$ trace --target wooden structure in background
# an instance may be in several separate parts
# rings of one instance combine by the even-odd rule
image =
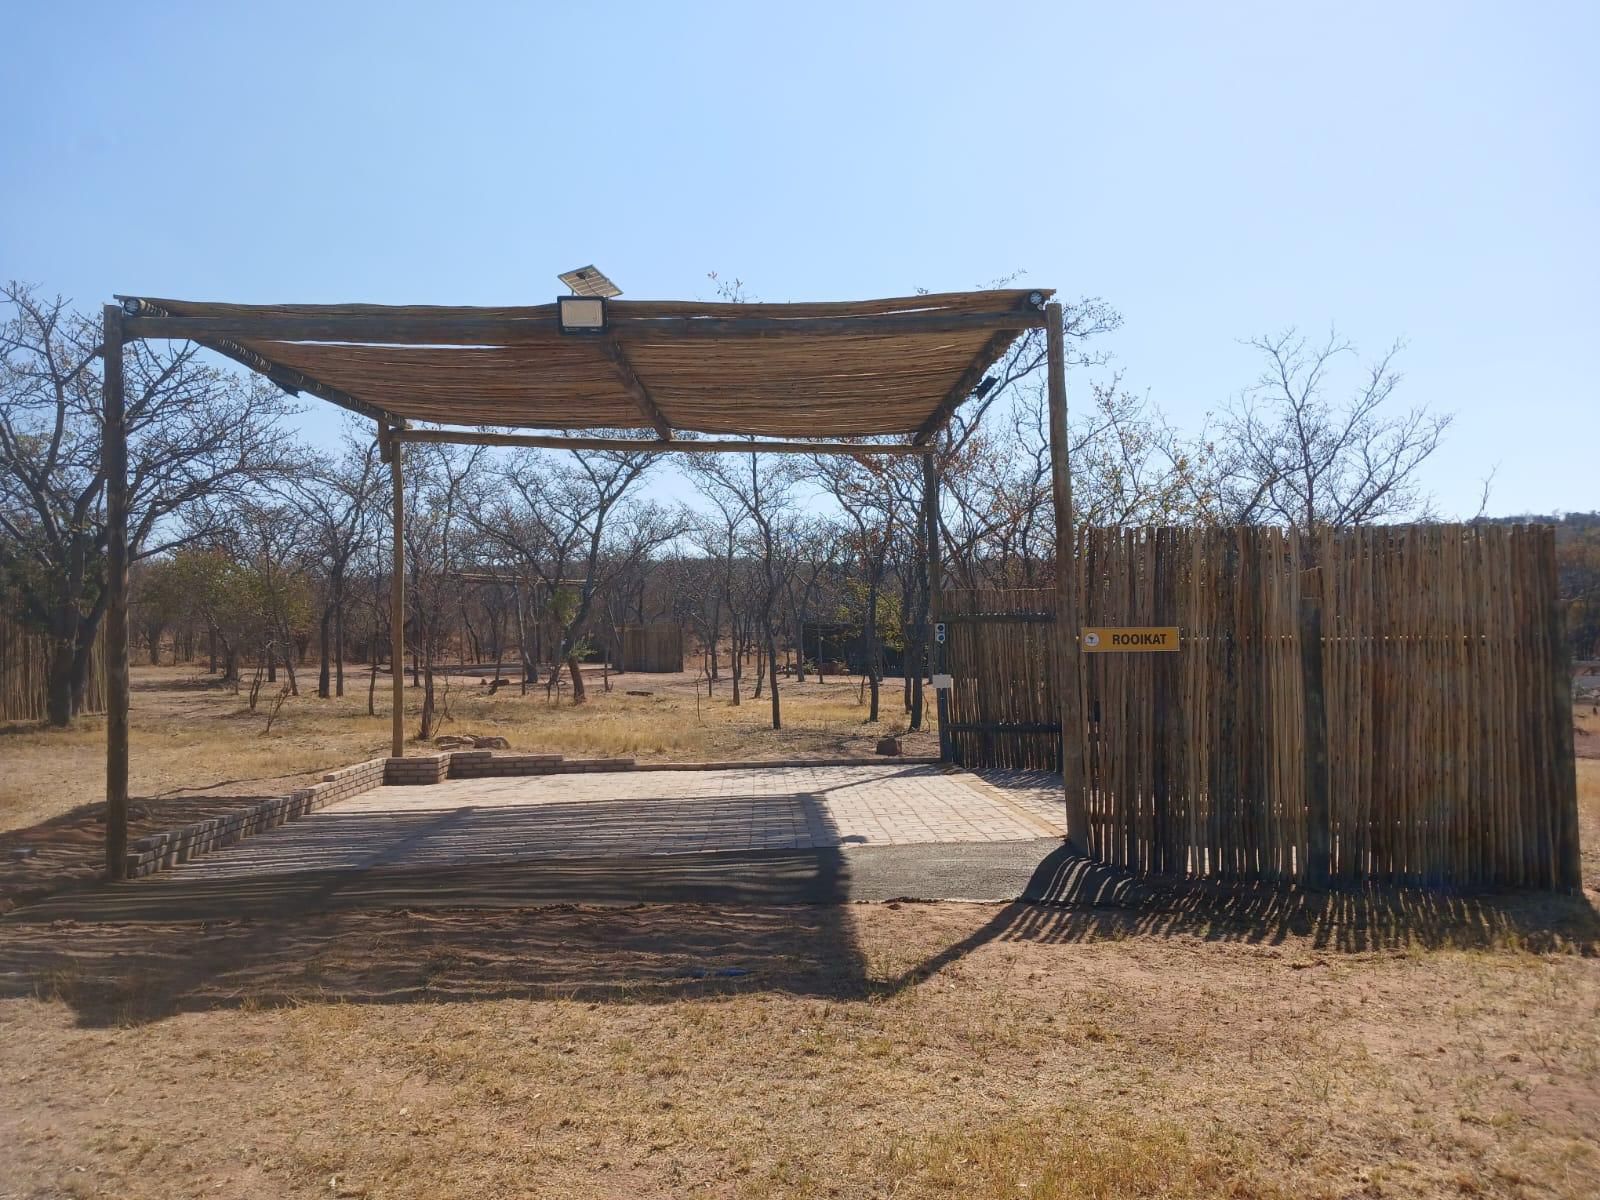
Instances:
[[[1058,651],[1064,640],[1058,626],[1056,588],[1040,589],[960,589],[944,592],[940,619],[946,625],[945,666],[953,681],[941,727],[949,746],[947,757],[960,766],[1060,771],[1063,747],[1060,696],[1062,670]]]
[[[684,654],[683,631],[679,626],[667,622],[658,624],[622,626],[618,632],[618,670],[625,672],[658,673],[676,673],[684,670]]]
[[[46,636],[18,625],[0,613],[0,722],[43,720],[47,716],[50,643]],[[105,711],[106,685],[104,666],[105,633],[102,627],[91,652],[84,698],[84,712],[100,713]]]
[[[1557,601],[1553,533],[1547,526],[1381,527],[1305,536],[1269,529],[1090,530],[1079,535],[1075,597],[1087,626],[1180,626],[1183,648],[1176,654],[1096,654],[1082,658],[1088,848],[1096,859],[1133,869],[1248,880],[1576,889],[1580,881],[1569,667]],[[974,765],[1052,767],[1060,674],[1047,591],[948,594],[946,598],[956,761]]]
[[[938,433],[1020,334],[1047,327],[1058,526],[1070,546],[1070,493],[1066,469],[1063,313],[1048,291],[1011,289],[833,303],[767,304],[606,301],[606,329],[599,333],[562,333],[556,304],[491,308],[355,305],[240,305],[125,296],[105,309],[103,343],[108,519],[112,534],[108,625],[122,631],[108,647],[108,872],[120,878],[124,857],[111,844],[125,835],[127,746],[125,514],[126,431],[122,413],[121,353],[125,339],[187,339],[251,368],[290,393],[311,395],[374,420],[392,475],[395,539],[392,608],[404,614],[402,454],[407,443],[448,442],[597,451],[932,455]],[[929,578],[939,588],[937,473],[928,471],[925,509],[931,528]],[[403,674],[395,671],[391,752],[404,754]],[[392,619],[394,663],[404,662],[404,620]],[[415,420],[454,428],[414,429]]]

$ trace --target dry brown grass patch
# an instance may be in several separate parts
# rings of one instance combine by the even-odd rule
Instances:
[[[56,931],[57,951],[81,965],[24,988],[15,942],[0,941],[0,1078],[10,1102],[0,1110],[0,1189],[51,1195],[72,1186],[126,1196],[230,1195],[508,1198],[525,1196],[912,1197],[1489,1196],[1589,1200],[1600,1183],[1600,959],[1502,950],[1335,952],[1287,931],[1270,940],[1226,941],[1172,931],[1060,940],[1052,926],[1011,924],[997,939],[974,938],[1000,911],[980,904],[733,911],[690,906],[326,917],[201,931],[175,928],[168,944],[117,926]],[[695,966],[745,965],[743,979],[697,978]],[[129,981],[120,1018],[104,992],[119,976]]]

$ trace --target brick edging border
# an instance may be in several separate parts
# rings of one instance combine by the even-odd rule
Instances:
[[[893,756],[885,755],[871,758],[805,757],[777,759],[737,760],[719,760],[700,762],[681,762],[639,763],[627,769],[638,771],[657,771],[728,770],[754,768],[795,768],[875,765],[936,766],[944,762],[936,756]]]
[[[274,828],[309,812],[380,786],[385,780],[386,759],[374,759],[325,774],[321,782],[239,810],[139,838],[131,844],[125,860],[127,878],[140,878],[188,861],[208,851],[229,845],[253,834]]]

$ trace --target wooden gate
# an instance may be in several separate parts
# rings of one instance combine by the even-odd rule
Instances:
[[[950,757],[956,764],[971,767],[1008,767],[1059,771],[1062,731],[1057,703],[1055,589],[959,589],[942,594],[940,619],[946,626],[945,670],[954,678],[947,703],[946,724]]]

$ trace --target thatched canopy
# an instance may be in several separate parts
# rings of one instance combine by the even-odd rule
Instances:
[[[188,338],[234,358],[296,392],[307,392],[395,426],[411,421],[543,430],[654,429],[662,440],[677,431],[785,438],[843,438],[905,434],[925,443],[1022,331],[1044,325],[1043,290],[994,290],[839,303],[747,304],[613,300],[607,303],[607,331],[600,335],[562,334],[555,304],[508,308],[348,305],[241,305],[123,296],[127,337]]]
[[[562,333],[558,304],[507,308],[347,305],[238,305],[126,296],[103,310],[103,413],[107,535],[107,865],[111,878],[126,877],[129,758],[128,713],[127,427],[123,370],[123,343],[142,338],[187,339],[240,362],[284,388],[331,402],[378,421],[378,443],[391,474],[391,663],[406,661],[404,450],[408,442],[447,442],[659,453],[681,451],[921,456],[929,596],[934,613],[942,585],[935,436],[1017,337],[1028,329],[1045,328],[1057,553],[1064,559],[1073,543],[1066,434],[1065,351],[1060,307],[1045,290],[991,290],[840,303],[761,304],[607,301],[604,331]],[[1081,846],[1084,832],[1082,744],[1064,739],[1069,831]],[[1063,730],[1083,726],[1075,709],[1076,640],[1064,636],[1058,656]],[[392,670],[391,754],[404,756],[405,672]],[[1057,619],[1063,631],[1075,629],[1075,595],[1059,572]],[[654,431],[655,437],[584,435],[584,430]],[[928,666],[937,679],[942,668],[942,647],[935,642]],[[939,691],[941,746],[945,756],[946,696]],[[447,428],[413,428],[413,420]]]

